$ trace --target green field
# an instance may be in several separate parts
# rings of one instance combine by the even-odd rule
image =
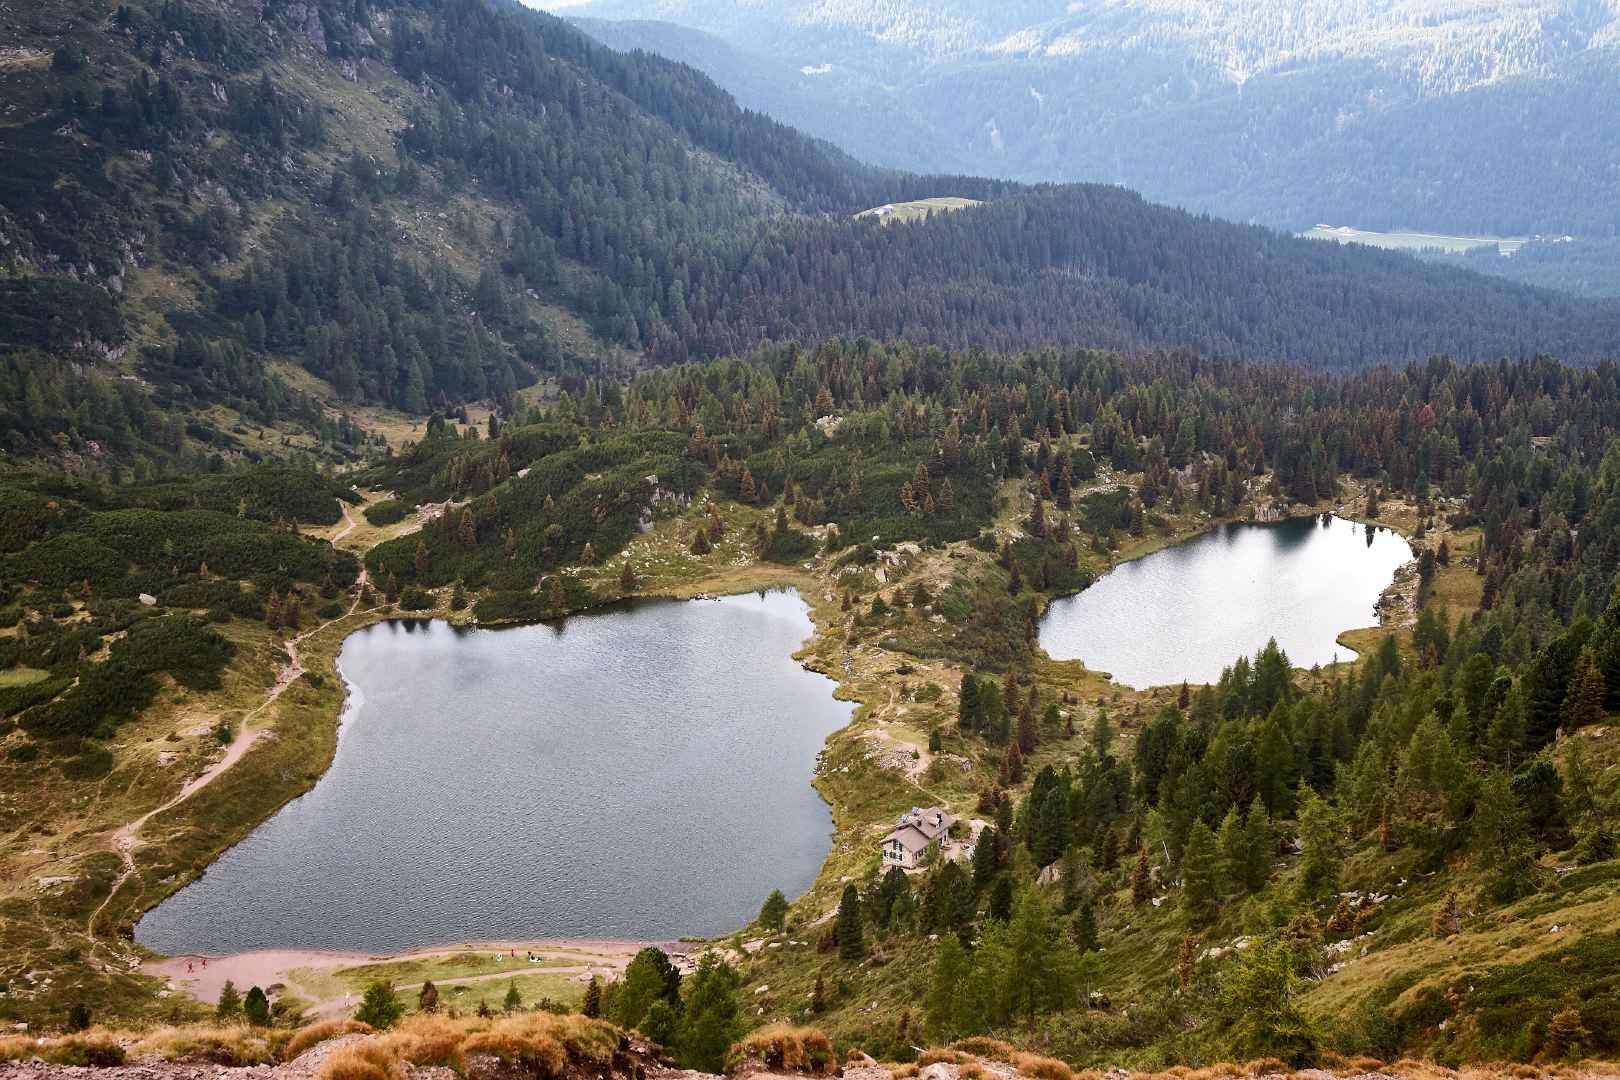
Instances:
[[[1527,241],[1522,238],[1498,238],[1453,236],[1415,232],[1384,232],[1349,228],[1331,229],[1318,227],[1296,234],[1301,237],[1316,239],[1335,240],[1341,243],[1357,243],[1392,250],[1409,250],[1440,249],[1449,253],[1458,254],[1476,248],[1494,245],[1504,254],[1510,254]]]
[[[908,222],[923,220],[932,212],[962,209],[982,204],[979,200],[957,197],[937,197],[903,202],[892,203],[862,211],[855,217],[882,217],[887,222],[899,221]]]

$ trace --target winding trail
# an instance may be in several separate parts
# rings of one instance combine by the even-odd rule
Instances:
[[[358,576],[350,589],[353,599],[347,611],[287,640],[284,645],[289,661],[281,668],[263,700],[243,717],[238,731],[222,757],[208,765],[197,775],[185,783],[173,798],[108,834],[124,864],[105,898],[89,917],[86,933],[93,948],[97,941],[96,926],[102,914],[123,886],[137,871],[133,855],[145,843],[138,834],[148,821],[188,800],[241,760],[257,741],[271,733],[271,726],[251,727],[250,722],[272,705],[306,671],[298,655],[298,646],[308,638],[353,616],[359,610],[368,582],[368,573],[362,555]],[[345,525],[328,540],[334,547],[355,528],[356,524],[346,503],[340,503]]]

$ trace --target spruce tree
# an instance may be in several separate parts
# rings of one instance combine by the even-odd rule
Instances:
[[[268,1027],[271,1023],[271,1007],[265,991],[256,985],[251,987],[243,1001],[243,1017],[250,1025],[258,1027]]]
[[[1182,857],[1182,893],[1180,901],[1181,910],[1195,927],[1205,926],[1214,921],[1219,909],[1220,893],[1219,869],[1214,836],[1202,821],[1198,820],[1192,825]]]
[[[242,1012],[242,1000],[231,979],[227,979],[223,985],[217,1001],[216,1012],[216,1018],[220,1020],[231,1020],[237,1018]]]
[[[1131,894],[1133,904],[1140,905],[1150,898],[1152,885],[1150,864],[1147,845],[1144,843],[1139,846],[1138,856],[1131,878]]]
[[[757,921],[764,927],[773,930],[781,930],[789,910],[789,905],[780,889],[774,889],[763,904]]]
[[[601,1015],[602,997],[602,988],[599,980],[594,974],[587,984],[583,997],[581,1008],[581,1012],[585,1017],[595,1019]]]
[[[686,999],[676,1041],[677,1059],[684,1068],[719,1074],[724,1069],[726,1052],[743,1033],[743,1021],[735,995],[741,980],[733,968],[710,952],[704,954],[697,971],[691,978],[691,987]]]
[[[845,885],[837,913],[837,939],[840,957],[846,960],[859,960],[865,956],[864,928],[862,924],[861,904],[859,894],[854,883]]]
[[[425,980],[418,995],[418,1012],[432,1013],[437,1011],[439,1003],[439,995],[436,987],[431,980]]]
[[[1296,893],[1303,904],[1311,906],[1338,890],[1340,866],[1332,808],[1324,800],[1302,785],[1299,819],[1300,839],[1303,848]]]
[[[366,989],[360,1006],[355,1015],[355,1019],[379,1031],[386,1030],[394,1026],[403,1015],[404,1009],[397,999],[394,989],[390,983],[384,980],[371,983]]]

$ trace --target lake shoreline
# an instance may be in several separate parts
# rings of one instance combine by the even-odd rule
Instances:
[[[334,728],[334,748],[307,789],[256,819],[253,829],[211,857],[202,873],[188,874],[140,917],[133,940],[153,957],[232,955],[314,943],[314,952],[343,956],[434,948],[441,942],[551,941],[555,939],[661,941],[681,936],[723,936],[746,924],[759,900],[775,885],[794,895],[811,888],[837,833],[828,801],[815,784],[816,762],[829,739],[848,726],[854,707],[839,691],[839,679],[807,655],[825,631],[811,600],[821,592],[798,580],[775,580],[764,590],[759,580],[722,597],[711,580],[689,600],[649,590],[630,597],[613,597],[577,613],[583,620],[546,620],[526,625],[485,625],[418,614],[378,611],[359,628],[350,622],[329,665],[338,677],[331,689],[342,696]],[[669,690],[669,701],[688,699],[677,687],[691,687],[698,703],[723,694],[732,706],[713,701],[700,716],[733,716],[727,724],[712,725],[679,709],[663,709],[655,740],[681,752],[694,774],[669,774],[645,794],[660,806],[709,768],[717,774],[693,790],[726,821],[743,821],[733,812],[738,799],[757,797],[758,752],[746,749],[767,742],[746,733],[789,710],[806,722],[782,729],[781,764],[795,778],[781,796],[784,808],[814,803],[821,823],[803,823],[771,848],[774,858],[748,858],[715,864],[711,887],[687,879],[687,868],[697,868],[699,881],[708,881],[703,844],[687,858],[680,847],[650,865],[663,866],[681,902],[665,916],[606,918],[593,907],[578,908],[570,881],[597,881],[580,866],[571,868],[578,845],[544,840],[480,846],[486,856],[498,852],[508,868],[531,868],[510,881],[487,882],[494,892],[478,892],[478,881],[467,881],[467,898],[479,915],[437,915],[430,906],[389,922],[395,933],[347,933],[348,916],[337,916],[321,934],[303,934],[280,892],[305,895],[322,910],[330,910],[321,854],[309,848],[309,828],[325,834],[347,817],[356,784],[376,784],[415,806],[431,806],[438,784],[416,793],[424,746],[435,746],[438,730],[418,741],[412,712],[388,686],[412,683],[389,673],[415,670],[411,655],[432,666],[408,699],[433,702],[449,671],[506,657],[523,663],[502,669],[531,675],[480,682],[492,692],[467,701],[482,733],[476,760],[494,766],[494,772],[455,770],[472,785],[509,784],[507,759],[551,745],[535,763],[539,777],[581,752],[583,761],[600,761],[598,747],[614,754],[614,763],[593,784],[616,784],[616,777],[639,776],[642,755],[613,753],[629,720],[657,707],[634,692],[607,694],[588,728],[571,721],[562,729],[575,734],[552,746],[543,723],[529,740],[532,678],[568,678],[558,687],[572,687],[590,656],[617,657],[631,669],[615,679],[616,688],[638,685],[634,672]],[[445,828],[419,832],[360,826],[368,858],[357,860],[355,881],[387,882],[387,852],[415,852],[430,865],[452,865],[467,844],[460,837],[481,836],[487,823],[475,813],[477,825],[442,818]],[[572,822],[575,796],[545,783],[500,789],[526,792],[517,802],[540,821],[560,810]],[[685,640],[693,632],[719,643],[714,664],[659,659],[673,642]],[[267,903],[251,934],[215,912],[223,895],[237,895],[236,908],[266,896]],[[717,672],[739,656],[752,656],[752,669],[774,673],[739,696]],[[520,887],[535,900],[527,917],[507,920],[491,899],[503,887]],[[598,830],[629,838],[635,810],[620,800],[602,815]],[[537,716],[564,716],[575,691],[561,690]],[[617,870],[600,878],[641,895],[634,870]],[[299,870],[281,879],[266,861],[277,857]],[[552,866],[551,855],[536,862],[520,853],[545,850],[564,860]],[[294,815],[276,831],[261,832],[290,809]],[[472,760],[445,747],[444,763]],[[397,754],[378,738],[404,739]],[[368,647],[349,656],[359,638],[369,638]],[[191,892],[165,914],[164,907],[185,891]],[[555,836],[557,830],[541,826],[535,837]],[[582,842],[591,853],[603,849],[600,842]],[[242,847],[249,838],[273,847]],[[678,840],[690,830],[679,826],[670,835]],[[470,630],[511,631],[475,636]],[[430,896],[443,891],[422,881]],[[461,806],[477,798],[451,798]],[[698,596],[715,602],[692,606]]]

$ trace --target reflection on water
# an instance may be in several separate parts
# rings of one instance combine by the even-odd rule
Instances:
[[[748,923],[772,887],[794,896],[810,885],[830,847],[831,815],[811,784],[818,753],[828,734],[847,723],[852,706],[832,699],[833,682],[800,667],[790,656],[813,631],[803,602],[789,592],[710,601],[650,602],[554,624],[502,630],[454,628],[440,621],[401,620],[362,629],[345,643],[338,663],[350,689],[335,760],[320,781],[139,923],[136,940],[161,952],[221,952],[293,946],[379,952],[463,940],[576,936],[618,939],[658,939],[718,933]]]
[[[1118,567],[1081,594],[1053,602],[1040,628],[1040,643],[1053,658],[1082,660],[1093,670],[1110,672],[1118,682],[1134,687],[1212,681],[1239,655],[1252,655],[1273,636],[1298,667],[1352,658],[1355,653],[1334,641],[1343,630],[1375,624],[1374,604],[1399,567],[1411,558],[1408,544],[1394,532],[1324,515],[1271,524],[1232,524]]]

